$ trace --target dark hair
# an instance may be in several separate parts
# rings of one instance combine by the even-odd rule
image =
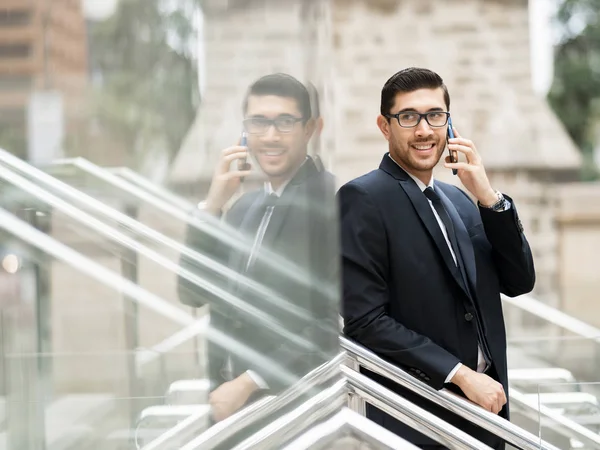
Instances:
[[[444,98],[448,111],[450,107],[450,99],[448,90],[441,77],[436,73],[428,69],[411,67],[401,70],[388,79],[382,88],[380,110],[381,115],[385,115],[390,114],[392,107],[394,106],[396,94],[411,92],[420,89],[431,89],[442,88],[444,93]]]
[[[249,96],[262,96],[271,95],[294,99],[297,102],[298,108],[305,122],[311,118],[311,105],[309,93],[305,86],[295,78],[290,75],[283,73],[276,73],[261,77],[252,84],[249,88],[244,99],[243,106],[243,114],[247,112],[248,102]]]

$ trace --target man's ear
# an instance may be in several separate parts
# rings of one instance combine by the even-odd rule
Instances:
[[[384,117],[383,115],[379,115],[377,118],[377,125],[382,133],[386,139],[387,140],[389,141],[391,133],[391,124],[388,118]]]
[[[315,132],[317,136],[320,136],[322,132],[324,125],[323,119],[324,118],[320,117],[315,121]]]
[[[315,120],[311,118],[306,122],[305,127],[305,139],[307,143],[315,132],[316,125]]]

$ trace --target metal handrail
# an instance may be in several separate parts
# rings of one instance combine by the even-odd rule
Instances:
[[[232,450],[272,449],[278,447],[288,437],[302,431],[306,428],[340,410],[346,402],[347,388],[346,380],[340,379],[332,386],[321,391],[299,406],[281,417],[275,420],[236,446]],[[213,447],[201,447],[190,443],[180,450],[200,450]]]
[[[347,367],[340,368],[355,392],[369,403],[425,435],[450,448],[454,448],[478,450],[491,450],[491,448],[471,436],[434,415],[401,397],[397,394],[359,373]]]
[[[532,296],[527,294],[513,298],[502,295],[502,300],[506,303],[528,312],[551,323],[560,327],[576,335],[600,343],[600,329],[590,325],[559,310],[543,303],[533,298]]]
[[[198,448],[213,448],[221,444],[246,427],[256,423],[274,412],[279,410],[286,405],[297,400],[302,396],[310,392],[317,386],[339,376],[339,368],[346,358],[345,352],[340,354],[312,371],[279,395],[271,397],[267,400],[263,400],[260,408],[255,408],[253,404],[230,417],[214,425],[187,444]],[[181,423],[145,446],[142,450],[157,450],[170,440],[175,438],[182,433],[189,435],[190,429],[194,429],[195,423],[191,419],[185,423]]]
[[[365,348],[341,335],[340,340],[342,348],[362,366],[387,378],[416,393],[422,397],[443,407],[492,433],[518,448],[525,450],[558,450],[555,446],[543,441],[527,431],[492,413],[445,389],[438,391],[413,377],[401,369],[380,358]]]
[[[202,412],[190,416],[165,432],[141,448],[141,450],[151,450],[178,449],[193,438],[206,431],[204,422],[207,415]],[[255,413],[260,411],[266,406],[270,405],[272,401],[277,397],[273,396],[268,396],[258,400],[245,408],[240,412],[231,417],[229,420],[236,420],[240,417],[251,416]]]
[[[371,403],[412,427],[439,442],[450,447],[475,450],[491,450],[489,447],[458,429],[364,376],[344,366],[339,366],[343,377],[330,388],[321,391],[299,406],[269,424],[236,446],[234,450],[242,450],[258,448],[271,448],[285,441],[285,437],[296,434],[320,420],[334,413],[346,403],[349,389],[354,393],[361,396]],[[243,429],[251,425],[252,421],[242,421],[243,417],[239,416],[216,425],[181,448],[181,450],[197,450],[205,448],[212,448],[225,442]],[[263,404],[260,410],[255,408],[251,413],[245,413],[244,418],[258,420],[255,416],[259,414],[262,419],[277,410],[271,406]],[[320,378],[331,377],[333,368],[330,362],[329,369],[313,376],[314,380],[318,382]],[[157,443],[153,443],[152,449],[158,448]],[[167,443],[164,439],[160,439],[163,445]]]
[[[314,448],[322,449],[329,448],[339,436],[346,436],[347,434],[358,435],[364,440],[378,448],[384,447],[389,450],[417,450],[417,447],[357,413],[347,408],[344,408],[334,416],[324,422],[313,427],[299,436],[292,442],[286,446],[283,450],[304,450]]]

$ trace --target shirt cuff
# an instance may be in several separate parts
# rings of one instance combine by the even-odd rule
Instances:
[[[270,388],[269,387],[265,380],[252,370],[247,370],[246,373],[260,389],[266,390]]]
[[[458,363],[452,370],[447,377],[445,381],[446,384],[450,383],[452,378],[453,378],[457,371],[459,370],[462,365],[462,363]]]

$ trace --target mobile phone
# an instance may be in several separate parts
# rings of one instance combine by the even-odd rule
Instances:
[[[449,117],[448,120],[448,129],[447,133],[448,135],[448,139],[454,139],[455,137],[453,130],[453,126],[451,117]],[[456,163],[457,159],[456,152],[453,152],[449,150],[450,159],[452,163]],[[453,175],[457,175],[457,169],[452,169],[452,171]]]
[[[248,170],[250,169],[250,165],[247,161],[247,155],[246,157],[239,159],[238,160],[238,170],[242,171]],[[240,146],[245,147],[247,147],[247,135],[245,131],[243,131],[241,137],[240,142]],[[244,177],[239,178],[242,182],[244,181]]]

